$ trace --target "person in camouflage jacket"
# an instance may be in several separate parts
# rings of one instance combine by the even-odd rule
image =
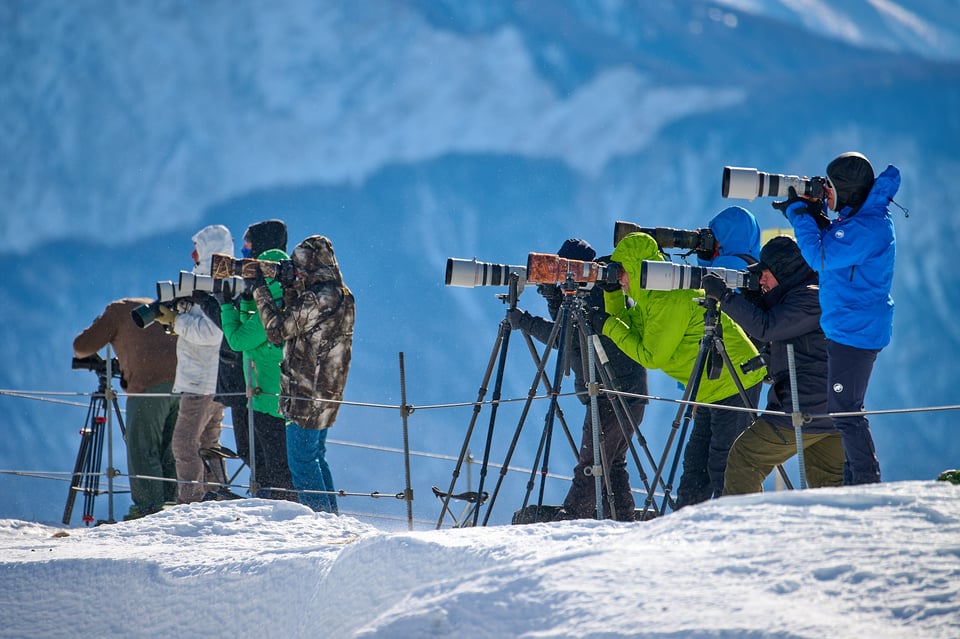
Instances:
[[[330,239],[315,234],[297,245],[291,256],[297,281],[285,284],[282,306],[278,306],[265,281],[258,281],[253,293],[268,340],[275,344],[283,344],[279,410],[286,420],[287,454],[294,485],[300,493],[300,501],[315,510],[336,513],[338,509],[330,469],[325,457],[326,433],[336,420],[349,371],[356,310],[354,296],[344,283]]]

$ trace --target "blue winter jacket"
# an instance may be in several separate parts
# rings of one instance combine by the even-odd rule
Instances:
[[[890,294],[895,264],[895,231],[888,205],[900,187],[900,171],[890,164],[876,179],[874,185],[860,209],[855,211],[846,206],[828,227],[821,231],[812,217],[801,211],[807,204],[795,203],[786,210],[787,216],[793,226],[797,242],[807,263],[820,274],[821,327],[829,340],[857,348],[872,350],[883,349],[891,340],[894,304]]]
[[[760,245],[760,228],[753,214],[740,206],[732,206],[722,210],[713,217],[708,225],[720,246],[719,253],[713,260],[705,260],[698,257],[699,266],[714,267],[743,270],[750,264],[759,261]]]

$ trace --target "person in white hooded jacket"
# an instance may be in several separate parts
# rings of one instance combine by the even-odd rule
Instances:
[[[216,489],[208,486],[203,482],[224,481],[221,477],[210,476],[206,471],[198,450],[219,445],[223,408],[215,399],[220,347],[223,335],[219,326],[204,313],[195,299],[186,298],[178,301],[173,310],[161,304],[161,314],[157,321],[167,324],[177,336],[177,365],[173,392],[181,394],[179,415],[174,430],[172,445],[179,485],[177,503],[201,502],[206,491]],[[195,265],[192,273],[199,275],[209,275],[211,270],[211,258],[214,253],[233,254],[233,240],[230,231],[224,225],[209,225],[193,236],[194,250],[192,254]],[[194,295],[207,295],[201,291]]]

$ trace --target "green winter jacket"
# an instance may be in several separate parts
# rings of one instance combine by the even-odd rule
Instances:
[[[667,291],[645,290],[640,287],[641,261],[664,261],[653,238],[643,233],[631,233],[618,243],[611,257],[612,261],[620,263],[629,276],[629,296],[636,304],[628,309],[625,297],[621,291],[605,292],[605,307],[610,316],[603,325],[603,331],[622,351],[648,369],[659,369],[682,384],[688,384],[704,333],[704,309],[692,299],[703,295],[702,291],[680,289]],[[724,346],[745,389],[762,382],[766,371],[765,367],[744,376],[738,366],[757,355],[757,350],[739,326],[721,312],[720,321]],[[718,380],[708,380],[705,365],[696,401],[713,403],[737,394],[738,389],[725,365]]]
[[[272,415],[276,417],[282,417],[278,409],[281,377],[280,364],[283,353],[283,348],[268,342],[255,300],[251,299],[241,299],[239,310],[232,304],[222,304],[221,309],[221,321],[223,333],[231,349],[242,352],[245,379],[248,389],[253,388],[253,407],[255,411]],[[269,279],[269,289],[275,300],[282,298],[282,290],[279,282]]]

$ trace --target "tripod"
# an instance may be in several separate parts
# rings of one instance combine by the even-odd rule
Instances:
[[[683,447],[682,445],[693,414],[694,406],[691,402],[696,399],[702,377],[706,368],[709,379],[718,379],[721,373],[720,367],[721,363],[728,371],[735,383],[740,397],[745,407],[754,408],[739,378],[724,346],[717,300],[710,298],[696,298],[697,303],[704,308],[704,332],[689,380],[685,387],[681,402],[671,427],[660,463],[656,466],[654,485],[661,479],[672,444],[679,430],[680,438],[666,483],[665,491],[666,495],[659,510],[660,516],[664,513]],[[645,518],[655,505],[652,490],[648,494],[641,517]],[[778,466],[778,470],[789,487],[790,482],[782,466]],[[717,363],[716,356],[722,360]]]
[[[541,358],[526,331],[522,332],[532,356],[537,365],[537,370],[493,494],[490,498],[483,525],[487,524],[492,508],[509,468],[510,461],[539,384],[543,383],[551,399],[523,506],[525,510],[535,481],[536,468],[542,456],[541,487],[535,512],[535,520],[539,519],[552,439],[554,420],[558,417],[574,455],[578,458],[578,448],[565,423],[562,411],[557,401],[563,372],[569,368],[566,361],[574,331],[580,340],[582,358],[585,353],[589,361],[586,369],[590,374],[591,414],[595,455],[602,455],[602,449],[599,445],[599,430],[597,404],[599,389],[594,373],[599,370],[605,388],[614,388],[612,375],[608,369],[608,360],[597,336],[591,334],[583,300],[585,293],[570,277],[563,285],[563,301],[547,343],[558,345],[557,364],[552,384],[547,378],[545,368],[551,348],[546,348]],[[479,395],[449,489],[446,493],[437,492],[438,497],[444,496],[445,502],[436,528],[440,528],[462,464],[492,371],[494,363],[499,358],[499,366],[495,383],[494,402],[481,471],[480,488],[475,492],[486,500],[487,494],[483,490],[492,439],[492,431],[502,380],[504,362],[511,329],[506,317],[501,323],[496,342],[481,387]],[[615,396],[613,403],[615,413],[645,486],[648,480],[628,434],[635,431],[652,464],[653,459],[639,430],[628,417],[630,413],[622,396]],[[602,516],[601,478],[605,475],[606,462],[595,459],[589,474],[595,478],[597,494],[598,518]],[[517,293],[517,278],[512,276],[509,293],[504,300],[509,302],[509,309],[516,309]],[[477,524],[481,502],[472,510],[473,526]]]
[[[115,414],[123,436],[125,436],[125,429],[123,419],[116,396],[108,384],[108,375],[105,369],[97,369],[99,383],[97,391],[91,395],[86,421],[80,432],[81,440],[62,519],[62,524],[69,525],[76,497],[81,491],[84,495],[83,522],[88,525],[93,522],[94,501],[99,492],[100,472],[104,439],[111,407]],[[115,473],[115,469],[109,467],[108,471],[110,478]]]

